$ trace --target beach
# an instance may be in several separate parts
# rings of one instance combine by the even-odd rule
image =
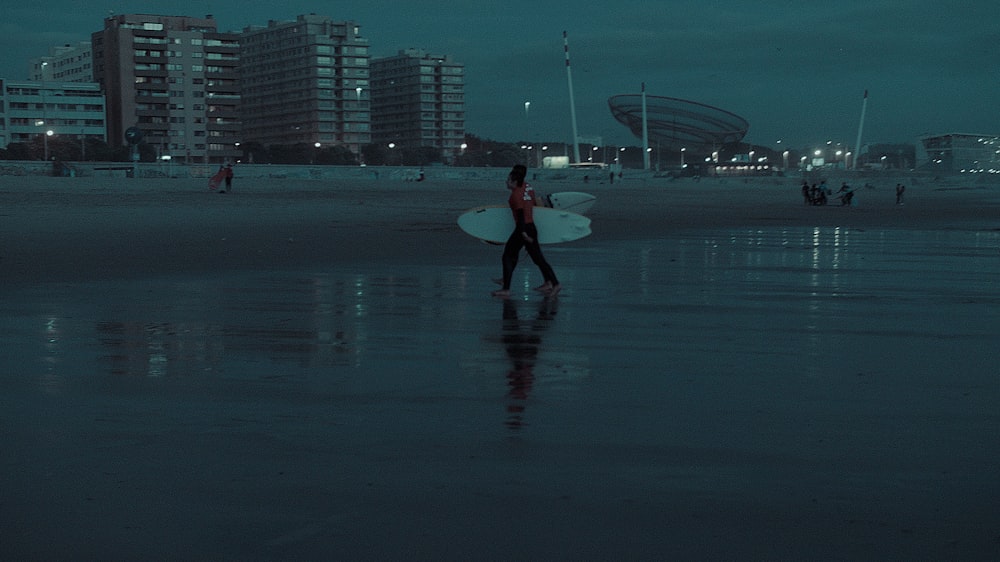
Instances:
[[[492,299],[502,248],[467,237],[454,222],[460,212],[477,205],[504,204],[507,194],[501,182],[237,178],[232,193],[211,193],[200,179],[0,177],[3,360],[0,392],[0,553],[5,559],[434,560],[620,559],[731,560],[994,560],[1000,557],[1000,371],[991,352],[1000,322],[1000,185],[926,178],[886,178],[856,192],[852,207],[804,205],[796,177],[535,183],[536,190],[593,192],[592,234],[580,241],[543,247],[565,288],[554,300],[531,291],[541,276],[525,255],[516,271],[512,299]],[[904,206],[895,204],[895,182],[908,181]]]

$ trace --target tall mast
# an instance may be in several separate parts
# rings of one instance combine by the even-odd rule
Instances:
[[[648,129],[647,108],[645,84],[643,81],[641,90],[642,94],[642,131],[643,153],[643,161],[644,169],[646,170],[650,169],[650,154],[648,138]]]
[[[578,140],[579,139],[577,125],[572,77],[568,44],[567,32],[565,30],[563,33],[564,42],[565,60],[567,74],[569,93],[570,106],[574,153],[575,163],[581,163]]]
[[[868,96],[868,91],[866,88],[864,95],[860,121],[855,145],[854,150],[855,156],[852,165],[852,169],[857,169],[857,164],[860,157],[862,133],[865,118]]]

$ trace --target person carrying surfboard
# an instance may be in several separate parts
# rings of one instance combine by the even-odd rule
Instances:
[[[527,170],[524,165],[514,165],[505,183],[511,192],[508,202],[513,214],[515,227],[505,245],[502,260],[503,273],[502,288],[493,292],[493,296],[508,297],[513,273],[518,261],[521,248],[525,249],[542,274],[545,283],[535,289],[554,297],[560,292],[561,287],[553,270],[544,257],[539,243],[537,230],[533,220],[533,207],[540,202],[536,199],[534,190],[525,181]]]

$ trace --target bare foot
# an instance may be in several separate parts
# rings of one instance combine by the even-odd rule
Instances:
[[[510,291],[508,290],[500,289],[502,290],[497,290],[492,292],[491,294],[493,297],[504,298],[509,298],[510,296]]]
[[[553,288],[552,284],[549,282],[545,282],[544,284],[534,288],[535,291],[546,293],[550,292]]]
[[[547,294],[548,297],[554,297],[558,295],[561,290],[561,284],[558,284],[551,287]]]

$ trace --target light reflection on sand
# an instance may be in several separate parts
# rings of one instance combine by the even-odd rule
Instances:
[[[234,277],[154,281],[141,285],[59,286],[26,291],[22,307],[38,306],[36,327],[11,324],[7,329],[35,350],[49,386],[70,367],[79,372],[80,355],[96,354],[96,371],[115,375],[150,376],[296,377],[294,369],[306,369],[310,377],[338,376],[329,369],[386,363],[433,362],[458,352],[468,366],[491,354],[488,305],[482,298],[489,272],[482,268],[400,268],[400,272],[282,272]],[[996,303],[990,275],[996,274],[998,232],[853,231],[839,228],[805,229],[757,229],[605,246],[554,247],[551,252],[567,283],[567,314],[588,327],[547,352],[569,353],[579,365],[586,365],[593,338],[604,340],[595,345],[627,348],[647,339],[661,353],[672,348],[667,341],[654,345],[658,334],[711,347],[711,332],[720,338],[755,339],[762,333],[780,334],[787,346],[816,357],[827,356],[835,332],[876,320],[866,317],[868,307],[918,303],[924,311],[962,301]],[[520,268],[515,299],[534,303],[541,297],[531,294],[531,265]],[[512,307],[504,316],[534,314]],[[616,318],[602,318],[600,309],[614,309]],[[921,317],[920,311],[900,311],[903,316]]]

